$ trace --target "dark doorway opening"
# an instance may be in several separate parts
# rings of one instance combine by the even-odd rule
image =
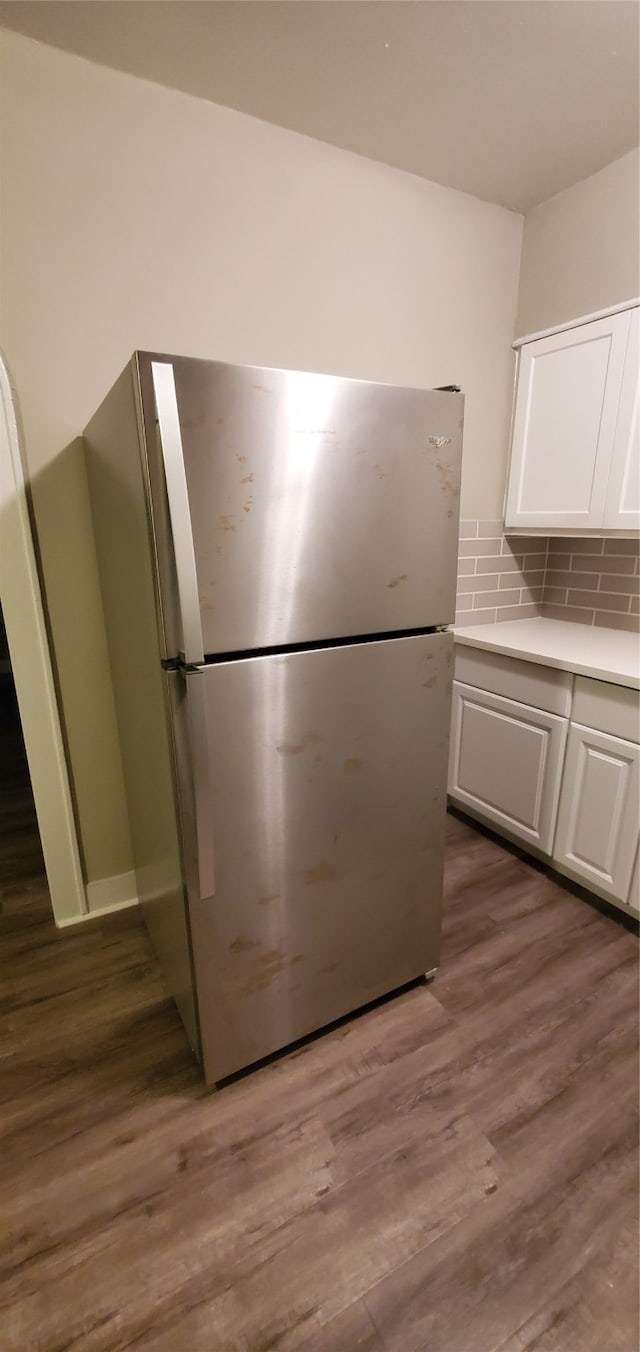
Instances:
[[[35,807],[4,623],[0,607],[0,897],[5,910],[10,897],[18,901],[33,880],[42,880],[44,865]]]

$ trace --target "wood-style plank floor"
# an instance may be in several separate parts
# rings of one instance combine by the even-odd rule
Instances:
[[[54,930],[27,787],[20,786],[20,748],[5,729],[2,762],[2,1083],[0,1344],[4,1352],[275,1352],[621,1352],[637,1352],[637,938],[621,920],[598,911],[468,824],[450,817],[443,964],[432,987],[417,986],[214,1094],[205,1091],[138,918],[133,912],[61,932]]]

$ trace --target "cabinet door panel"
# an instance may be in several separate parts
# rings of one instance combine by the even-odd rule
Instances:
[[[577,879],[586,881],[600,896],[627,902],[639,834],[639,767],[640,749],[636,744],[572,723],[569,734],[554,857],[559,866]]]
[[[629,325],[629,311],[621,313],[525,344],[521,349],[514,421],[512,453],[505,517],[507,526],[596,529],[602,526]]]
[[[637,851],[628,898],[628,905],[635,915],[640,915],[640,855]]]
[[[631,313],[629,335],[613,449],[605,509],[604,522],[606,528],[633,530],[640,528],[640,310],[636,307]]]
[[[454,801],[545,852],[551,853],[567,724],[563,718],[454,681],[454,703],[448,792]]]

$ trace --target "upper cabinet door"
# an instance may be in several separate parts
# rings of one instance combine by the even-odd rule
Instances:
[[[631,313],[627,348],[612,455],[610,473],[604,513],[604,527],[610,529],[636,530],[640,529],[640,340],[640,311],[636,307]]]
[[[505,519],[506,527],[537,527],[552,530],[603,528],[606,495],[616,431],[631,312],[625,311],[526,343],[521,347]]]

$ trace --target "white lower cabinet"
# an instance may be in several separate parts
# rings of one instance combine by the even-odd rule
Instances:
[[[456,801],[516,837],[547,853],[551,853],[556,812],[560,787],[567,722],[566,718],[525,705],[500,695],[455,681],[453,689],[453,713],[450,758],[449,793]]]
[[[459,644],[456,654],[449,769],[449,797],[454,804],[545,858],[559,871],[635,916],[640,912],[639,852],[640,848],[640,747],[638,743],[638,691]]]
[[[636,856],[629,893],[628,904],[630,911],[635,915],[640,916],[640,849],[636,854]]]
[[[630,900],[633,870],[638,848],[640,797],[639,787],[640,747],[636,744],[572,722],[569,733],[553,860],[559,868],[607,898],[624,903]]]

